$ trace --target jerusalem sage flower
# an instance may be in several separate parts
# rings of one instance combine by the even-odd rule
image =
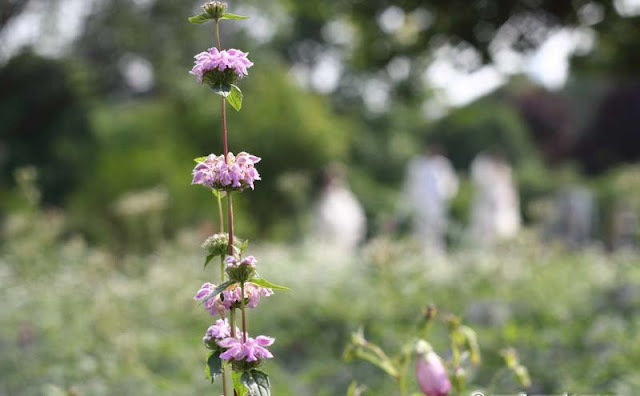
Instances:
[[[192,184],[197,184],[220,190],[242,190],[247,187],[254,189],[254,182],[261,179],[259,174],[254,165],[261,160],[260,158],[245,152],[241,152],[236,156],[229,152],[226,162],[223,155],[216,156],[215,154],[211,154],[199,161],[193,170],[193,175]]]
[[[229,360],[253,362],[268,358],[272,358],[274,356],[264,347],[272,345],[275,339],[273,338],[261,335],[254,339],[247,336],[245,341],[243,343],[242,339],[229,337],[218,342],[219,347],[229,348],[219,356],[224,360]]]
[[[202,83],[202,82],[225,83],[232,84],[238,79],[248,75],[247,69],[254,65],[247,57],[248,54],[236,49],[222,50],[213,47],[194,56],[195,60],[195,64],[189,74],[195,75],[197,82]]]

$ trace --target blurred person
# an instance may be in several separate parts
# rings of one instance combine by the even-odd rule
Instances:
[[[453,167],[445,155],[444,148],[436,144],[426,148],[423,153],[412,159],[408,165],[405,179],[404,196],[407,201],[409,210],[412,216],[412,224],[415,236],[421,243],[426,252],[444,252],[446,248],[446,242],[445,238],[448,225],[448,216],[449,202],[457,194],[459,182]]]
[[[584,246],[590,243],[595,232],[596,226],[596,204],[593,192],[587,188],[578,186],[566,186],[557,194],[551,227],[553,236],[557,236],[566,243],[569,248],[576,249]]]
[[[612,247],[614,250],[625,249],[633,249],[638,247],[638,239],[640,227],[640,222],[637,214],[628,200],[620,200],[616,205],[614,209],[612,223],[612,233],[611,237]]]
[[[343,167],[337,164],[331,164],[325,171],[324,186],[313,210],[313,240],[345,252],[355,248],[364,239],[366,232],[366,218],[365,213],[360,203],[348,186]]]
[[[471,178],[475,188],[475,192],[471,209],[471,235],[474,242],[482,246],[491,246],[497,241],[514,237],[520,229],[521,223],[519,197],[518,191],[514,185],[511,168],[501,153],[495,150],[477,154],[471,165]]]

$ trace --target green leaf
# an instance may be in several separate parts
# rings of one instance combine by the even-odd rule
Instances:
[[[234,389],[238,396],[243,396],[247,395],[248,391],[242,380],[243,375],[244,376],[245,372],[239,371],[232,371],[232,381]]]
[[[243,16],[230,13],[223,13],[220,19],[237,20],[247,19],[250,17],[246,16]]]
[[[248,280],[248,281],[263,287],[270,288],[276,290],[290,290],[289,288],[271,283],[271,282],[265,279],[259,278],[255,278]]]
[[[222,373],[222,362],[220,358],[220,352],[211,352],[207,359],[207,365],[205,369],[206,377],[208,379],[210,378],[213,384],[216,376]]]
[[[230,84],[224,83],[220,83],[218,84],[213,84],[209,85],[209,86],[214,92],[215,93],[225,98],[230,95],[230,94],[232,90],[232,85]]]
[[[202,162],[208,157],[204,156],[200,156],[202,157],[198,157],[193,159],[196,163]]]
[[[212,189],[212,194],[217,198],[223,198],[225,195],[225,193],[221,191],[216,189]]]
[[[211,260],[216,256],[212,254],[211,254],[207,256],[204,264],[204,268],[206,268],[206,267]]]
[[[227,101],[236,111],[240,111],[242,106],[243,95],[241,91],[237,86],[232,84],[230,93],[225,97]]]
[[[261,371],[255,369],[248,372],[243,372],[241,376],[241,381],[244,386],[248,389],[250,396],[270,396],[270,382],[267,374]]]
[[[194,24],[201,24],[205,22],[210,19],[212,19],[211,16],[206,13],[204,13],[194,16],[188,18],[189,22],[193,23]]]
[[[210,299],[221,293],[225,290],[231,285],[236,283],[235,281],[231,280],[229,280],[219,285],[211,292],[204,298],[200,301],[199,305],[201,305],[208,301]]]
[[[247,238],[242,244],[240,247],[240,252],[244,252],[246,249],[248,245],[249,240]]]

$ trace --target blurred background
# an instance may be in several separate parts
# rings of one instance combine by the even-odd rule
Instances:
[[[248,51],[255,65],[241,85],[245,97],[242,112],[228,112],[231,152],[247,151],[263,157],[256,192],[236,194],[236,231],[249,240],[266,278],[294,289],[271,297],[250,318],[252,329],[276,336],[275,361],[268,364],[277,395],[342,395],[353,378],[370,386],[365,395],[393,395],[395,389],[368,365],[340,361],[349,334],[362,324],[367,335],[392,349],[428,303],[435,302],[442,312],[456,313],[477,330],[485,356],[483,368],[470,372],[470,382],[485,385],[500,366],[499,347],[514,346],[532,375],[534,393],[640,393],[640,161],[640,0],[440,0],[370,1],[229,0],[229,11],[252,19],[222,22],[222,45]],[[192,302],[192,294],[213,275],[201,269],[205,254],[198,246],[219,227],[214,199],[204,188],[190,186],[193,158],[222,150],[218,99],[189,75],[194,55],[213,45],[212,25],[191,26],[186,17],[200,13],[200,2],[161,0],[4,0],[0,5],[0,283],[0,395],[78,394],[83,395],[190,395],[213,390],[202,374],[206,351],[198,345],[211,320]],[[446,334],[434,333],[432,342],[441,355],[447,356]],[[516,384],[498,378],[496,390],[502,393],[518,391]],[[440,190],[445,177],[451,186],[446,194]],[[432,194],[437,203],[417,199]]]

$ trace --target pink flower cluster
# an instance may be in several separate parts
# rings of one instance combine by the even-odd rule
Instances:
[[[232,70],[237,79],[248,75],[247,69],[253,66],[253,62],[249,61],[247,57],[248,54],[236,49],[223,50],[219,51],[217,48],[213,47],[194,56],[195,60],[195,64],[190,73],[196,76],[197,82],[202,83],[205,74],[212,71],[223,72],[228,69]]]
[[[247,335],[246,341],[242,341],[241,331],[236,327],[235,337],[231,337],[231,328],[227,319],[218,319],[214,325],[210,326],[203,338],[203,343],[212,349],[220,348],[227,349],[220,356],[221,359],[228,360],[245,360],[248,362],[253,362],[264,359],[274,357],[265,347],[272,345],[275,339],[267,336],[259,336],[254,339]]]
[[[240,285],[236,284],[234,288],[222,291],[222,298],[218,295],[214,296],[205,302],[204,307],[213,315],[219,314],[221,317],[229,310],[234,303],[240,303],[242,291]],[[250,282],[246,282],[244,286],[244,298],[248,300],[247,305],[248,308],[255,308],[258,304],[262,296],[266,297],[274,294],[273,289],[262,287]],[[203,284],[193,299],[198,301],[202,300],[214,290],[217,286],[207,282]]]
[[[211,154],[196,165],[193,171],[193,175],[192,184],[198,184],[215,189],[224,190],[241,190],[247,187],[254,189],[254,181],[261,180],[259,173],[255,168],[255,164],[259,162],[261,158],[242,151],[236,156],[229,152],[226,162],[223,155],[216,156],[215,154]]]
[[[209,327],[204,337],[203,336],[203,341],[206,345],[210,344],[214,340],[218,340],[227,338],[231,336],[231,329],[227,319],[218,319],[215,324]],[[240,333],[240,329],[236,328],[236,334]]]
[[[239,361],[244,360],[248,362],[253,362],[273,357],[270,351],[264,347],[272,345],[275,340],[276,339],[262,335],[255,338],[255,339],[247,336],[244,343],[240,337],[236,338],[230,337],[217,342],[219,346],[228,349],[220,355],[220,358],[224,360],[234,360]]]
[[[241,266],[246,265],[252,268],[256,268],[257,261],[254,256],[248,256],[243,259],[233,256],[229,256],[225,259],[226,267],[227,269],[232,268],[236,268]]]

